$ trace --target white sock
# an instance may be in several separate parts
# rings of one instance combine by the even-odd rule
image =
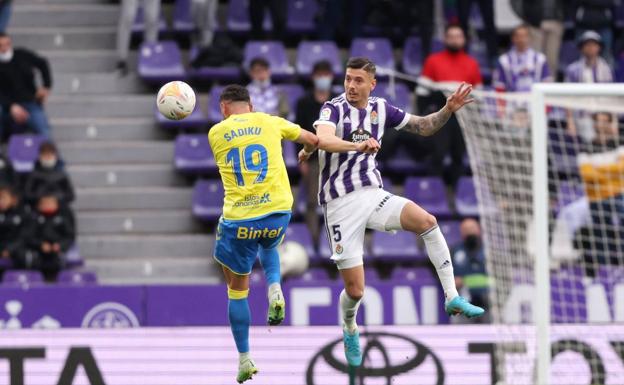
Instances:
[[[281,295],[282,292],[280,283],[272,283],[268,288],[268,296],[269,302],[280,295]]]
[[[354,333],[357,329],[356,319],[357,311],[361,302],[361,299],[357,301],[352,299],[346,292],[344,289],[343,289],[340,295],[340,306],[342,311],[344,324],[344,328],[350,333]]]
[[[249,351],[244,353],[239,353],[239,363],[242,363],[248,359],[251,359]]]
[[[430,260],[436,269],[440,281],[443,288],[445,297],[447,301],[452,299],[459,294],[455,285],[455,281],[449,248],[438,226],[437,225],[421,235],[425,243],[426,249]]]

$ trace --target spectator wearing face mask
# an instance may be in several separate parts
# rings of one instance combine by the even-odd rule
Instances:
[[[451,252],[457,289],[461,290],[464,288],[468,291],[471,303],[481,307],[488,308],[489,279],[487,275],[485,255],[481,237],[481,229],[479,224],[475,219],[467,218],[462,221],[460,227],[460,231],[462,238],[462,242],[451,249]]]
[[[251,60],[249,67],[249,75],[251,82],[247,87],[250,94],[251,100],[255,111],[285,117],[288,115],[289,110],[287,101],[278,87],[271,83],[271,74],[269,62],[263,58],[259,57]]]
[[[17,268],[23,267],[26,249],[25,245],[27,225],[27,217],[19,204],[18,197],[13,187],[4,185],[0,187],[0,259],[5,260],[10,260],[13,266]]]
[[[298,101],[296,107],[296,123],[305,129],[314,133],[313,124],[318,118],[319,112],[323,104],[332,98],[332,94],[331,89],[333,81],[333,71],[330,63],[326,61],[321,61],[314,64],[311,76],[313,85],[313,89],[300,99]],[[317,151],[310,158],[310,162],[305,162],[301,164],[302,181],[302,187],[306,189],[306,222],[314,240],[318,242],[319,230],[319,223],[317,211],[317,201],[319,168]]]
[[[52,194],[46,194],[39,198],[31,223],[32,223],[28,239],[28,244],[32,257],[32,265],[27,267],[33,268],[41,271],[47,281],[54,281],[58,273],[64,266],[64,256],[75,240],[75,224],[73,212],[68,207],[61,204],[56,196]]]
[[[53,194],[60,200],[62,204],[68,204],[73,201],[75,197],[72,184],[69,176],[64,169],[57,150],[54,144],[50,142],[43,142],[39,149],[39,156],[34,169],[27,178],[24,189],[27,202],[31,204],[37,202],[40,197],[46,194]]]

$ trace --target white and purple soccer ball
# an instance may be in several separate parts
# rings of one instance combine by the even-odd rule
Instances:
[[[196,102],[196,97],[194,91],[187,83],[180,81],[172,81],[162,86],[158,92],[157,101],[157,107],[160,113],[166,118],[172,120],[180,120],[185,118],[193,112]]]

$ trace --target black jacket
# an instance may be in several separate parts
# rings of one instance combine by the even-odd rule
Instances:
[[[613,10],[615,6],[615,0],[575,0],[575,18],[576,26],[585,29],[595,29],[608,28],[612,26],[613,18]]]
[[[24,248],[29,227],[29,217],[20,206],[9,209],[5,212],[0,212],[0,251],[8,250],[11,256],[19,252]]]
[[[528,24],[534,27],[539,27],[542,21],[547,20],[556,20],[563,21],[564,17],[564,10],[566,10],[566,6],[562,0],[554,0],[554,6],[549,11],[541,1],[531,0],[512,0],[511,3],[512,8],[520,18],[524,20]]]
[[[29,50],[21,48],[14,48],[14,55],[11,61],[6,63],[0,62],[0,105],[7,106],[13,103],[22,103],[35,101],[36,86],[34,70],[38,70],[41,74],[44,87],[51,88],[52,84],[52,80],[50,68],[47,60],[41,57]]]
[[[66,204],[72,202],[75,197],[73,187],[70,179],[60,162],[52,169],[46,169],[37,160],[34,170],[27,176],[24,188],[25,199],[31,203],[35,203],[43,194],[53,194],[57,196],[60,202]]]
[[[18,187],[18,179],[16,174],[9,159],[4,155],[0,153],[0,186],[11,186],[17,189]]]
[[[30,248],[37,251],[41,251],[41,246],[44,242],[55,243],[59,243],[62,253],[65,253],[73,244],[75,240],[75,222],[73,213],[70,208],[61,206],[56,214],[49,216],[44,215],[38,212],[33,212],[31,220],[31,227],[27,243]]]

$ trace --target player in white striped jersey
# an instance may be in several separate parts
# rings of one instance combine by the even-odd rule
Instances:
[[[345,287],[340,296],[340,305],[343,312],[343,333],[347,362],[353,366],[360,366],[362,358],[359,343],[359,335],[355,319],[364,291],[363,248],[365,229],[394,232],[398,230],[410,231],[420,235],[424,241],[430,259],[436,269],[444,291],[446,312],[450,314],[462,314],[468,317],[475,317],[483,314],[484,310],[469,303],[459,295],[456,289],[449,249],[434,217],[413,202],[385,191],[376,165],[375,156],[380,147],[380,142],[386,129],[402,129],[425,136],[432,135],[446,123],[453,113],[472,100],[469,96],[473,86],[463,84],[448,98],[445,106],[438,112],[422,117],[411,115],[391,105],[382,98],[371,97],[370,93],[376,85],[374,63],[366,58],[351,58],[348,62],[344,81],[345,93],[324,104],[320,112],[320,117],[314,124],[319,140],[320,183],[319,190],[319,203],[323,206],[327,231],[334,260],[342,276]],[[298,156],[302,162],[310,155],[302,150]]]

